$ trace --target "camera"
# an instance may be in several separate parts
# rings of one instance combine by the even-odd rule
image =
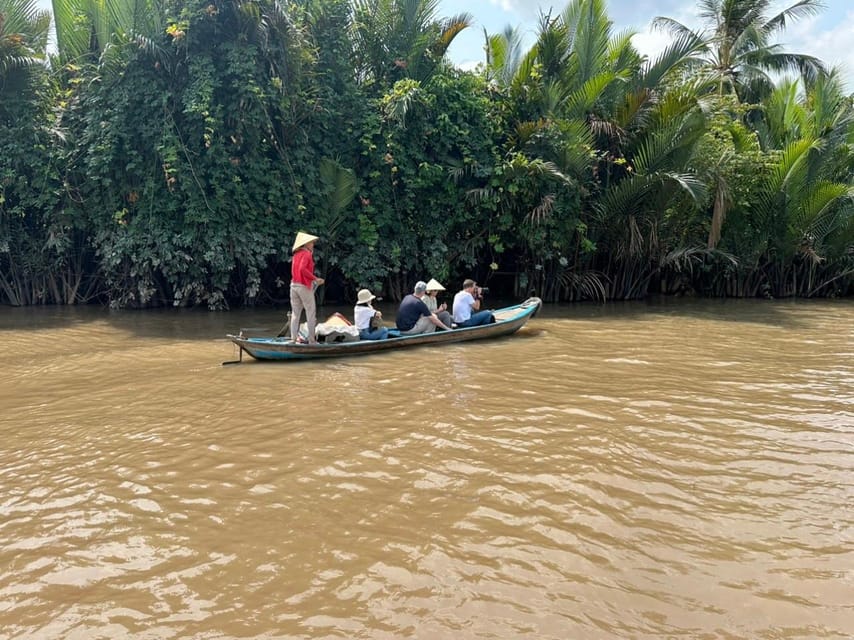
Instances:
[[[485,295],[489,293],[489,288],[487,287],[476,287],[475,292],[475,296],[473,296],[477,299],[481,299]]]

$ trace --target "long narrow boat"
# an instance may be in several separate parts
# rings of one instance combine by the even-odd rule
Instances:
[[[498,337],[513,334],[526,324],[529,319],[538,311],[542,303],[539,298],[533,297],[519,304],[494,311],[496,322],[491,324],[409,336],[403,336],[394,330],[388,339],[375,341],[363,340],[312,344],[296,343],[285,337],[246,337],[241,334],[226,336],[240,349],[239,360],[234,362],[242,361],[243,352],[258,360],[296,360],[363,355],[376,352],[421,345],[452,343]]]

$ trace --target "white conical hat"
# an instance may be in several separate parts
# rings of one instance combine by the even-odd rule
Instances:
[[[426,291],[443,291],[446,289],[436,280],[432,278],[428,281]]]
[[[292,249],[294,251],[310,242],[320,239],[316,236],[306,233],[300,231],[297,234]]]

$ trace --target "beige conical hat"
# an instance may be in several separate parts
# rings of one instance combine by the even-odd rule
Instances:
[[[432,278],[428,281],[426,291],[443,291],[446,289],[436,280]]]
[[[316,236],[307,233],[301,232],[298,232],[291,251],[295,251],[299,248],[310,242],[320,239]]]

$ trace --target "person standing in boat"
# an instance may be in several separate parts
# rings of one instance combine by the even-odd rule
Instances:
[[[317,287],[324,284],[325,280],[315,275],[314,271],[315,267],[313,255],[313,249],[318,237],[304,232],[298,232],[292,248],[294,254],[292,259],[291,272],[290,297],[292,311],[291,322],[291,338],[294,342],[298,341],[300,321],[304,309],[307,323],[309,344],[316,344],[315,328],[316,324],[316,305],[314,293]]]
[[[422,299],[426,295],[427,283],[420,281],[415,284],[414,293],[406,296],[401,303],[396,318],[396,326],[402,335],[414,335],[434,332],[438,328],[450,330],[450,326],[443,323],[435,314],[430,311]]]
[[[436,315],[442,323],[449,327],[452,326],[452,319],[451,315],[447,310],[447,303],[438,304],[437,296],[440,291],[445,291],[445,288],[436,280],[431,278],[427,283],[426,295],[424,296],[423,301],[430,311]]]
[[[480,310],[482,295],[482,291],[473,279],[466,279],[463,283],[463,288],[455,295],[453,303],[453,319],[458,327],[472,327],[491,323],[495,321],[492,311],[486,310]]]
[[[354,323],[359,332],[360,339],[365,340],[382,340],[388,338],[388,329],[381,325],[382,313],[372,307],[371,303],[376,298],[369,289],[361,289],[357,295],[357,303],[354,308]],[[380,325],[375,328],[371,326],[375,317],[380,321]]]

